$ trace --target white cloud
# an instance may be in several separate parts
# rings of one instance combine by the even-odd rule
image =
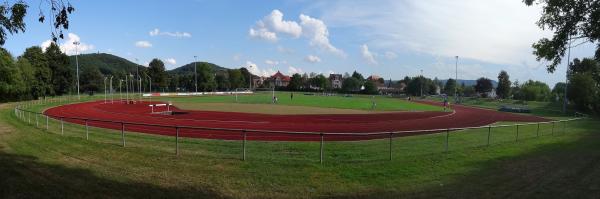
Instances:
[[[247,68],[249,72],[255,75],[267,77],[271,76],[277,72],[272,68],[261,70],[258,65],[250,61],[246,61],[246,64],[243,66],[241,67]]]
[[[295,67],[291,66],[289,66],[288,69],[288,74],[291,75],[296,74],[296,73],[300,74],[304,73],[302,69],[300,68]]]
[[[300,15],[301,24],[303,28],[303,35],[310,39],[309,44],[323,50],[345,57],[347,55],[343,51],[337,48],[330,43],[329,38],[329,32],[327,27],[323,21],[303,14]]]
[[[391,59],[395,59],[399,56],[397,54],[391,51],[386,51],[388,52],[385,52],[384,56],[388,59],[393,60]]]
[[[374,57],[373,53],[370,52],[367,45],[366,44],[362,44],[364,45],[361,45],[361,56],[370,64],[376,65],[377,63],[377,62]]]
[[[174,65],[177,63],[175,59],[173,58],[166,58],[165,61],[167,64]]]
[[[265,59],[265,64],[267,65],[274,66],[279,64],[281,62],[267,59],[266,61]]]
[[[302,29],[298,23],[294,21],[287,21],[283,20],[283,13],[276,9],[262,19],[256,22],[255,26],[250,29],[249,33],[251,37],[258,38],[270,41],[278,41],[277,33],[282,33],[290,35],[295,38],[297,38],[302,34]]]
[[[312,63],[316,63],[321,62],[321,60],[318,56],[312,55],[307,55],[309,56],[305,57],[305,61]]]
[[[149,32],[150,37],[151,36],[158,36],[162,35],[166,36],[182,38],[190,38],[192,35],[190,33],[186,32],[162,32],[157,28],[154,29]]]
[[[358,31],[358,35],[364,35],[371,45],[381,49],[387,49],[401,51],[414,51],[431,55],[441,55],[447,57],[458,55],[462,57],[492,63],[521,65],[524,61],[528,63],[535,60],[531,52],[531,44],[542,37],[550,34],[539,29],[535,24],[541,11],[539,6],[527,7],[520,1],[491,0],[483,3],[477,0],[459,0],[449,1],[443,0],[411,1],[383,0],[378,3],[374,3],[366,1],[330,1],[320,4],[317,9],[322,10],[322,19],[327,20],[329,24],[337,28],[352,28]],[[505,13],[510,9],[510,14]]]
[[[62,52],[68,55],[73,55],[77,53],[75,52],[82,53],[90,50],[94,50],[95,48],[94,46],[80,41],[80,37],[77,35],[73,33],[69,33],[68,32],[67,37],[63,43],[59,44],[59,46]],[[51,40],[45,40],[40,46],[44,51],[54,41]],[[79,42],[78,46],[75,45],[74,42]]]
[[[284,46],[278,46],[277,49],[279,52],[287,54],[291,54],[294,53],[293,49],[282,47]]]
[[[152,47],[152,44],[148,41],[137,41],[135,44],[136,47],[143,48],[148,48]]]

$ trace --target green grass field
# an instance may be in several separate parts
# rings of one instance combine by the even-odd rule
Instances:
[[[13,104],[1,104],[0,109],[0,177],[0,197],[43,197],[47,198],[82,197],[127,197],[262,198],[433,198],[594,198],[600,194],[600,138],[599,134],[600,124],[597,119],[585,119],[570,123],[565,127],[558,123],[552,132],[552,125],[541,124],[539,138],[535,126],[521,126],[518,140],[514,127],[493,128],[491,136],[491,144],[487,147],[487,129],[453,132],[449,138],[449,152],[444,151],[445,133],[410,137],[394,138],[392,144],[392,161],[389,160],[389,139],[354,142],[325,142],[324,164],[319,164],[319,142],[273,142],[253,141],[247,142],[247,161],[241,161],[241,142],[199,139],[183,139],[180,145],[180,156],[174,155],[174,137],[127,133],[127,146],[122,148],[119,131],[90,128],[90,140],[85,140],[85,129],[80,125],[65,124],[65,135],[60,135],[60,122],[51,120],[48,131],[35,127],[35,118],[26,116],[25,121],[16,118],[13,113]],[[61,103],[34,105],[28,109],[38,111]]]
[[[315,107],[345,109],[368,110],[373,110],[372,102],[376,102],[375,111],[443,111],[443,108],[439,107],[416,103],[401,99],[384,96],[380,96],[354,95],[350,97],[345,97],[341,94],[336,96],[306,95],[302,92],[294,92],[294,96],[291,100],[291,92],[274,92],[278,99],[277,105]],[[259,92],[259,93],[248,95],[238,95],[237,98],[233,95],[210,96],[190,97],[160,97],[152,99],[164,101],[171,101],[175,104],[180,103],[231,103],[254,104],[272,104],[272,92]]]

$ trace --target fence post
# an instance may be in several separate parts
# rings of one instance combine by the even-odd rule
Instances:
[[[36,127],[39,127],[38,114],[36,113],[35,115]]]
[[[394,133],[390,132],[389,137],[389,159],[391,162],[392,158],[392,148],[393,134]]]
[[[86,133],[86,140],[89,140],[89,132],[88,119],[85,119],[85,123]]]
[[[539,133],[540,123],[538,122],[537,124],[536,137],[539,137]]]
[[[121,122],[122,126],[121,130],[122,138],[122,147],[125,147],[125,126],[124,122]]]
[[[46,129],[48,132],[49,128],[49,119],[48,115],[44,115],[46,116]]]
[[[322,132],[320,135],[320,162],[322,165],[323,161],[323,154],[324,136]]]
[[[28,111],[27,114],[28,112],[28,119],[27,119],[29,124],[31,124],[31,112]]]
[[[245,161],[246,159],[246,148],[247,134],[246,130],[244,130],[242,131],[243,135],[242,148],[242,160]]]
[[[516,140],[514,141],[518,142],[519,134],[519,126],[517,123],[516,128]]]
[[[566,126],[567,120],[566,120],[564,121],[563,122],[563,134],[565,134],[566,130]]]
[[[176,154],[178,157],[179,153],[179,127],[176,126],[176,140],[175,138],[176,144]]]
[[[490,142],[491,132],[491,125],[489,125],[488,128],[487,144],[487,146],[490,146]]]
[[[449,146],[449,127],[446,131],[446,135],[445,146],[445,152],[448,152]]]
[[[61,135],[64,135],[64,118],[61,117]]]

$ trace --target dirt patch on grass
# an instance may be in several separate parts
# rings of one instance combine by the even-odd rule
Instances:
[[[215,111],[228,112],[262,113],[265,114],[287,114],[285,115],[294,114],[356,114],[379,113],[378,111],[357,110],[351,109],[323,108],[317,107],[295,106],[280,105],[268,104],[247,104],[225,103],[191,103],[179,102],[174,105],[182,109],[193,110]]]

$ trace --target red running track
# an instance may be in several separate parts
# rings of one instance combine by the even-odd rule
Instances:
[[[172,106],[172,110],[181,114],[170,115],[150,114],[149,102],[143,102],[135,104],[127,104],[119,102],[105,104],[101,101],[65,105],[48,109],[44,113],[56,119],[63,117],[65,121],[80,124],[85,124],[85,120],[72,118],[87,118],[93,120],[110,120],[116,122],[87,121],[90,126],[119,130],[123,127],[121,122],[161,125],[157,126],[134,124],[125,124],[126,131],[176,136],[175,126],[230,129],[242,129],[249,130],[246,134],[248,140],[308,141],[317,141],[321,139],[319,133],[344,133],[344,135],[334,134],[325,134],[324,139],[329,141],[362,140],[388,137],[390,134],[382,134],[374,135],[365,133],[428,130],[484,126],[501,121],[528,122],[541,122],[549,120],[540,117],[508,113],[478,108],[457,105],[453,106],[454,112],[398,112],[367,114],[330,114],[308,115],[274,115],[251,113],[199,111],[182,110]],[[233,131],[227,130],[179,128],[179,136],[215,139],[238,140],[243,138],[243,131],[239,130]],[[395,137],[429,133],[435,133],[431,131],[427,132],[415,132],[395,134]],[[435,105],[442,105],[436,102],[419,102]],[[291,133],[275,133],[267,131],[283,131]],[[162,111],[167,108],[161,107],[156,111]],[[300,133],[298,132],[312,132],[312,134]]]

